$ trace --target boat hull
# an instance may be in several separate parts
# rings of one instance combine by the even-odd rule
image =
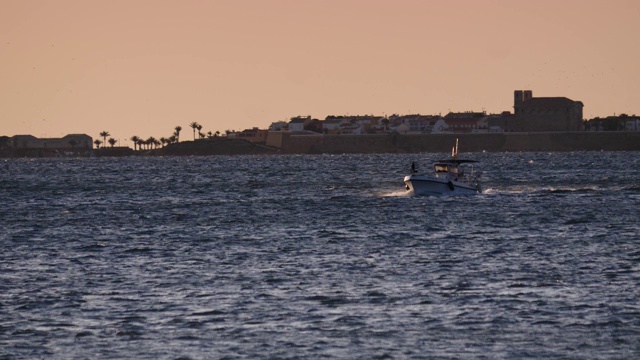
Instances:
[[[407,175],[404,179],[407,189],[415,195],[438,195],[442,194],[453,195],[466,195],[481,193],[479,185],[460,182],[443,178],[420,175]]]

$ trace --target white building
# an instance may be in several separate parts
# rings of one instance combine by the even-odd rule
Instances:
[[[270,131],[286,131],[288,128],[289,123],[285,121],[277,121],[279,122],[274,122],[270,125],[269,130]]]
[[[451,132],[448,126],[445,121],[441,118],[437,120],[434,123],[431,128],[431,133],[437,134],[440,133],[451,133]]]
[[[633,118],[625,121],[625,131],[640,131],[640,118]]]
[[[346,120],[342,118],[331,118],[323,121],[322,124],[323,132],[328,133],[334,133],[338,131],[336,130],[339,130],[341,125],[346,122]]]
[[[303,131],[305,126],[311,123],[312,120],[310,115],[306,117],[302,117],[298,116],[300,117],[295,117],[291,119],[291,120],[288,124],[288,129],[290,132]]]

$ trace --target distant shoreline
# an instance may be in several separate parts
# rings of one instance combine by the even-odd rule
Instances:
[[[48,153],[32,149],[28,151],[20,149],[3,149],[0,156],[4,158],[43,157],[113,157],[136,156],[195,156],[228,155],[297,154],[362,154],[385,153],[426,153],[448,152],[457,139],[459,139],[461,152],[557,152],[580,151],[640,151],[640,132],[588,132],[575,132],[496,133],[430,134],[401,134],[397,133],[385,134],[345,135],[308,134],[304,135],[285,132],[274,134],[279,137],[278,146],[268,146],[246,140],[220,137],[175,143],[157,149],[136,151],[127,147],[89,149],[63,154],[57,152]]]
[[[282,142],[282,150],[288,153],[408,153],[433,152],[448,152],[458,138],[462,152],[556,152],[579,151],[640,151],[640,132],[582,132],[548,132],[526,133],[475,133],[453,134],[395,134],[373,135],[325,135],[321,137],[299,135],[284,135]]]

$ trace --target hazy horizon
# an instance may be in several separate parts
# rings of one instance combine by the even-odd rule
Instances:
[[[97,139],[100,131],[106,130],[125,147],[130,136],[167,138],[178,124],[184,128],[180,138],[191,138],[190,122],[202,123],[204,132],[268,127],[270,123],[301,115],[323,119],[329,115],[445,114],[450,111],[485,111],[489,113],[512,111],[513,90],[531,89],[534,97],[562,96],[584,102],[584,118],[639,113],[640,75],[637,64],[640,53],[640,2],[627,0],[545,0],[528,2],[497,0],[422,1],[418,0],[344,0],[180,1],[62,1],[2,0],[0,10],[0,135],[30,134],[40,137],[55,137],[72,133],[85,133]]]

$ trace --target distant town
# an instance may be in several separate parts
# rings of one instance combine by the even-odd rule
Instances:
[[[573,142],[585,142],[585,150],[596,150],[601,140],[603,149],[610,147],[606,144],[619,141],[609,136],[575,138],[575,133],[592,133],[611,132],[640,134],[640,116],[621,114],[601,118],[583,119],[583,103],[564,97],[534,97],[531,90],[514,90],[513,110],[494,114],[484,112],[451,112],[445,115],[426,115],[418,114],[381,116],[377,115],[331,115],[322,120],[307,116],[296,116],[287,121],[274,122],[266,129],[252,128],[239,131],[227,130],[223,133],[209,131],[205,133],[201,124],[193,122],[186,127],[176,126],[167,137],[157,138],[134,135],[130,137],[133,148],[123,146],[106,130],[98,134],[96,138],[83,134],[70,134],[60,138],[38,138],[32,135],[0,136],[0,156],[7,157],[104,156],[122,156],[138,154],[169,155],[282,152],[287,153],[344,152],[427,151],[431,148],[415,141],[417,135],[427,143],[435,138],[424,135],[492,135],[492,141],[505,141],[495,135],[521,135],[534,136],[568,133],[574,134]],[[613,146],[613,150],[638,150],[634,144],[640,142],[639,138],[626,136],[621,139],[632,145]],[[486,140],[480,141],[484,147],[500,150],[537,150],[527,147],[499,148]],[[580,145],[554,144],[546,146],[553,150],[557,148],[569,150],[581,150]],[[367,139],[367,135],[376,136],[376,140]]]

